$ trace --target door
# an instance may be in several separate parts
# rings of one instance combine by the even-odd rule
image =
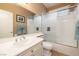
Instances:
[[[13,13],[3,10],[0,10],[0,38],[12,37],[13,35]]]

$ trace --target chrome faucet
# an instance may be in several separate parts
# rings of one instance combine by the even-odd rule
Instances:
[[[15,40],[16,42],[20,42],[18,41],[21,39],[17,38]]]
[[[17,42],[24,40],[25,40],[25,36],[22,36],[17,38],[14,40]]]
[[[17,39],[14,40],[17,42]]]
[[[25,36],[22,36],[23,39],[25,39]]]

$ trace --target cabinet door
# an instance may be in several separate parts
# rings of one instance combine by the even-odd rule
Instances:
[[[27,50],[26,50],[16,56],[32,56],[33,52],[31,48]]]
[[[27,50],[26,50],[16,56],[39,56],[43,55],[43,48],[42,43],[40,43],[36,44],[35,46],[33,46]]]
[[[33,56],[42,56],[43,54],[43,50],[44,49],[40,48],[33,51]]]
[[[33,50],[33,56],[42,56],[43,54],[43,50],[42,43],[40,43],[36,45],[32,48]]]
[[[24,55],[25,56],[33,56],[33,50],[29,50],[31,51],[27,51]]]

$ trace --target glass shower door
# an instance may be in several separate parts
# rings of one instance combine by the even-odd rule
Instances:
[[[55,29],[56,25],[55,27],[56,23],[56,18],[57,14],[55,13],[51,13],[43,15],[42,14],[42,18],[41,22],[42,20],[41,27],[42,31],[44,35],[44,39],[47,41],[51,42],[55,42],[56,38]]]

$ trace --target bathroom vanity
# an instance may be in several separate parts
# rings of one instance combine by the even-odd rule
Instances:
[[[30,48],[23,51],[19,54],[16,56],[42,56],[43,55],[43,51],[42,42],[40,42],[35,45],[31,47]]]
[[[7,38],[8,40],[4,42],[3,41],[0,45],[0,56],[40,56],[44,54],[42,54],[43,52],[43,48],[42,43],[44,39],[39,36],[44,35],[41,33],[36,33],[34,34],[30,34],[24,35],[11,38]],[[24,39],[23,40],[23,36],[26,38]],[[17,38],[17,42],[16,40]]]

